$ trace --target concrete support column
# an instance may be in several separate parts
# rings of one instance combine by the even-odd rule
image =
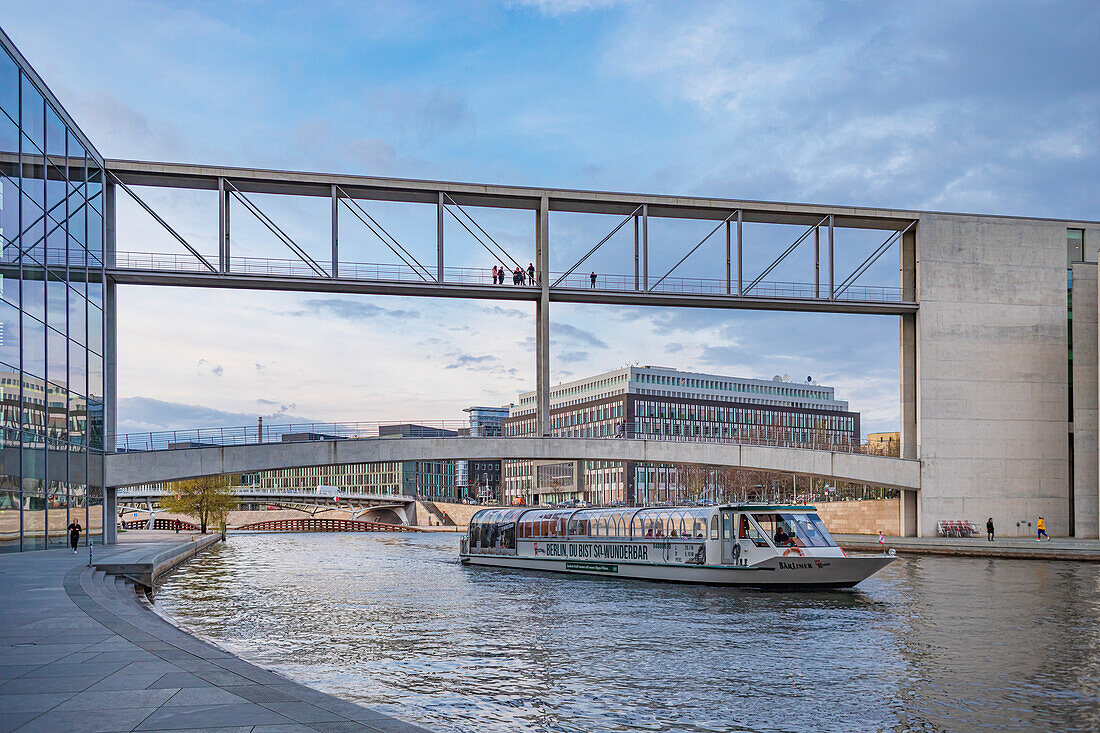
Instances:
[[[104,191],[104,213],[105,225],[104,256],[105,266],[109,269],[116,266],[116,239],[117,235],[116,216],[116,184],[109,182],[114,179],[108,178]]]
[[[919,459],[918,396],[917,314],[907,314],[900,318],[901,411],[900,448],[902,457]],[[903,301],[911,302],[917,300],[916,244],[916,230],[911,230],[901,236],[899,258],[900,285]],[[900,510],[899,527],[903,536],[917,536],[919,532],[919,497],[917,492],[902,490],[899,503]]]
[[[117,431],[117,287],[113,280],[107,279],[104,284],[104,396],[104,450],[111,453],[115,447]],[[100,477],[104,484],[103,521],[103,543],[114,544],[117,540],[116,526],[117,516],[117,488],[105,486],[105,461],[90,461],[90,468],[95,470],[97,462]],[[107,252],[113,253],[114,243],[109,236]]]
[[[229,242],[230,234],[229,220],[230,214],[230,193],[223,178],[218,178],[219,200],[219,263],[218,268],[220,272],[225,273],[229,272],[230,268]]]
[[[337,185],[333,184],[331,188],[331,275],[334,279],[339,277],[339,198]]]
[[[544,195],[540,201],[539,209],[536,213],[536,265],[540,295],[536,307],[536,379],[537,401],[537,431],[540,436],[550,436],[550,340],[549,301],[549,206],[548,197]]]

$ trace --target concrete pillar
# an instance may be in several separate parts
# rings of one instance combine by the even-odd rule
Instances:
[[[108,278],[104,284],[104,396],[104,450],[111,453],[115,449],[117,430],[117,287],[114,281]],[[114,544],[116,540],[116,524],[117,488],[104,486],[103,527],[103,540],[105,544]],[[109,257],[113,257],[113,241],[107,250]],[[101,479],[105,478],[102,474],[106,461],[100,461]]]
[[[550,436],[550,375],[549,264],[549,207],[548,196],[541,196],[539,208],[536,214],[536,266],[540,291],[540,296],[536,306],[536,371],[537,413],[536,418],[538,434],[542,436]]]
[[[908,314],[900,318],[900,355],[901,401],[900,447],[902,458],[919,458],[918,387],[917,314]],[[915,228],[901,236],[899,258],[900,285],[904,302],[918,301],[917,287],[916,252],[917,244]],[[918,520],[919,498],[916,492],[903,490],[901,494],[899,528],[903,536],[916,536],[920,525]]]

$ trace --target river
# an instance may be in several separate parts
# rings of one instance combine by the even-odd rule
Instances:
[[[779,593],[464,567],[456,561],[457,534],[237,534],[169,577],[155,599],[157,608],[179,625],[239,655],[304,683],[438,731],[661,731],[1072,730],[1100,730],[1100,566],[1081,563],[926,557],[905,557],[849,592]]]

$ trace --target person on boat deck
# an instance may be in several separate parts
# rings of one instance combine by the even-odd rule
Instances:
[[[777,547],[782,546],[787,546],[792,544],[792,538],[787,534],[781,524],[777,529],[773,538],[774,543]]]

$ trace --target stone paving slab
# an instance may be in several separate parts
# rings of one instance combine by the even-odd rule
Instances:
[[[1055,560],[1100,562],[1100,540],[1068,538],[1055,538],[1038,542],[1034,537],[1001,537],[989,542],[983,532],[980,536],[968,538],[934,537],[886,537],[887,547],[899,553],[1041,560]],[[837,543],[846,549],[859,552],[881,552],[881,547],[877,540],[877,535],[833,535]]]
[[[0,586],[4,592],[4,621],[0,626],[0,733],[60,732],[103,733],[138,731],[249,733],[315,733],[319,731],[412,732],[424,729],[294,682],[238,658],[175,627],[144,605],[132,584],[87,566],[87,554],[49,550],[0,556]],[[97,559],[110,560],[110,552],[125,552],[128,564],[140,556],[156,555],[180,541],[188,541],[185,534],[179,538],[162,536],[137,548],[96,548]]]

